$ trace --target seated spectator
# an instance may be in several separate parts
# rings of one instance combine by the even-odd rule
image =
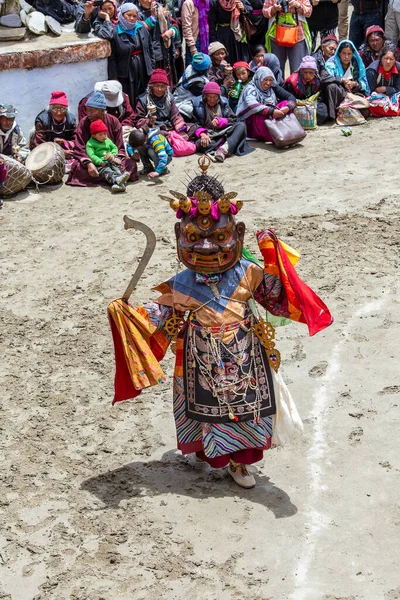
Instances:
[[[318,125],[322,125],[328,117],[328,109],[321,97],[321,81],[318,75],[317,64],[314,58],[310,56],[307,56],[303,58],[298,71],[290,75],[286,80],[283,87],[294,96],[297,100],[305,100],[313,96],[318,93],[320,94],[317,104],[317,121]]]
[[[130,133],[128,145],[127,149],[128,155],[133,157],[136,151],[138,152],[142,161],[144,169],[139,174],[146,175],[152,179],[169,173],[168,172],[167,165],[172,161],[173,150],[167,139],[161,134],[157,128],[150,129],[145,126],[144,131],[140,130],[135,130]]]
[[[107,127],[101,119],[90,123],[90,132],[91,136],[86,145],[86,154],[92,162],[97,168],[100,178],[110,184],[113,193],[123,192],[126,191],[126,183],[130,177],[130,173],[126,172],[122,173],[121,169],[122,159],[117,157],[118,151],[117,147],[108,137]]]
[[[287,114],[293,112],[296,106],[296,100],[294,96],[282,87],[278,85],[271,69],[264,67],[260,67],[255,74],[251,83],[247,86],[240,98],[237,110],[238,117],[246,123],[248,136],[261,141],[272,142],[272,139],[265,125],[265,119],[281,119]]]
[[[76,130],[76,121],[75,117],[68,109],[68,100],[66,94],[61,91],[54,91],[51,95],[48,108],[40,112],[35,119],[35,130],[30,145],[32,149],[45,142],[55,142],[63,148],[66,159],[72,158],[73,144],[73,140]]]
[[[122,91],[122,86],[120,82],[113,80],[109,80],[109,81],[97,82],[94,87],[94,91],[100,91],[104,94],[106,101],[106,109],[107,113],[117,118],[122,125],[124,138],[125,140],[134,126],[136,116],[131,104],[128,95]],[[86,103],[92,92],[80,100],[78,107],[78,117],[79,121],[86,116]]]
[[[191,100],[196,97],[201,96],[204,86],[208,81],[208,71],[212,61],[208,55],[199,52],[192,55],[192,62],[185,70],[174,91],[174,98],[177,106],[181,114],[186,118],[190,118],[192,111],[192,107]]]
[[[268,53],[263,45],[256,45],[253,50],[252,55],[252,59],[250,63],[250,67],[253,72],[256,72],[258,68],[263,66],[271,69],[279,86],[283,83],[283,78],[279,60],[274,54]]]
[[[325,64],[326,77],[322,75],[322,80],[324,84],[324,95],[326,103],[328,107],[328,114],[330,118],[336,119],[337,110],[347,95],[347,91],[361,95],[369,95],[369,88],[366,76],[366,71],[360,56],[353,43],[348,40],[343,40],[339,44],[334,56],[328,60]]]
[[[393,44],[388,44],[382,48],[380,60],[375,61],[368,67],[366,72],[369,86],[372,95],[369,98],[370,104],[369,111],[374,116],[400,116],[399,100],[400,86],[400,62],[396,61],[396,56],[393,50]]]
[[[0,104],[0,153],[9,156],[22,163],[25,161],[29,153],[29,148],[28,143],[22,131],[16,121],[17,111],[11,104]]]
[[[232,67],[227,60],[228,55],[225,46],[219,42],[212,42],[208,47],[208,54],[211,59],[211,64],[207,75],[209,80],[217,83],[221,88],[221,94],[227,96],[229,90],[235,82],[232,75]]]
[[[94,187],[101,185],[102,181],[97,168],[90,159],[86,152],[86,144],[91,136],[90,131],[90,124],[95,121],[100,120],[104,122],[107,128],[109,137],[118,149],[117,157],[123,161],[122,166],[124,170],[129,172],[131,181],[138,181],[136,160],[127,159],[122,134],[122,127],[120,123],[114,116],[107,114],[106,109],[106,100],[104,94],[99,91],[95,91],[89,98],[86,104],[86,116],[78,124],[75,140],[74,155],[74,159],[68,179],[67,184],[85,187]]]
[[[238,121],[236,116],[230,108],[228,99],[221,96],[221,88],[214,82],[210,82],[205,85],[201,96],[192,100],[193,109],[192,120],[195,124],[191,130],[192,136],[195,140],[197,152],[205,153],[218,162],[223,162],[225,158],[235,154],[239,156],[247,154],[254,150],[246,143],[246,127],[244,123]]]
[[[236,110],[237,106],[240,97],[243,91],[244,87],[250,83],[254,74],[250,67],[248,63],[244,61],[239,61],[233,65],[233,75],[235,82],[228,92],[229,104],[234,113]]]
[[[326,61],[333,57],[336,51],[339,42],[335,35],[331,34],[322,38],[320,47],[317,50],[312,56],[315,58],[317,65],[319,75],[321,78],[322,72],[325,68]]]
[[[170,131],[174,130],[178,132],[182,132],[186,130],[186,125],[182,116],[168,87],[168,78],[166,72],[161,69],[155,69],[152,74],[149,82],[148,91],[139,97],[136,106],[136,117],[135,124],[138,129],[147,126],[154,126],[159,129],[162,135],[167,136]],[[150,116],[155,117],[153,122]]]
[[[395,44],[389,41],[386,41],[384,30],[378,25],[371,25],[366,31],[366,35],[364,43],[359,47],[359,53],[365,67],[367,67],[373,62],[380,59],[382,49],[384,45],[391,46],[398,60],[397,49]]]

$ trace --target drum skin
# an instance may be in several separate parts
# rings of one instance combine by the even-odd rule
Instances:
[[[7,177],[0,191],[0,195],[11,195],[19,192],[25,189],[32,179],[32,175],[29,169],[24,165],[7,155],[0,154],[0,156],[4,161],[7,168]]]
[[[32,177],[34,181],[40,184],[53,183],[60,183],[65,173],[65,155],[61,146],[53,142],[45,142],[32,150],[26,160],[26,165],[32,173]]]

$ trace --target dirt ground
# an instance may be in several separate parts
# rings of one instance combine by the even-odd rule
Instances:
[[[247,225],[246,244],[255,251],[255,230],[274,225],[280,237],[303,253],[297,271],[325,300],[336,319],[332,327],[310,339],[304,325],[295,324],[277,329],[277,344],[283,356],[282,372],[304,420],[304,435],[288,447],[267,452],[256,468],[257,488],[247,491],[237,488],[224,470],[216,471],[176,452],[171,393],[172,354],[163,362],[169,376],[167,384],[112,408],[114,365],[112,342],[106,316],[106,303],[122,294],[144,246],[142,234],[122,229],[125,213],[152,226],[157,236],[157,250],[133,297],[137,303],[156,297],[150,288],[175,273],[174,213],[156,196],[171,189],[184,190],[186,175],[196,171],[196,156],[174,160],[170,175],[161,181],[134,184],[125,195],[112,196],[108,189],[41,188],[6,202],[0,214],[1,246],[1,283],[0,558],[0,599],[6,600],[395,600],[400,598],[399,547],[400,511],[399,407],[400,393],[399,344],[399,252],[400,248],[399,121],[382,119],[354,129],[352,137],[346,139],[335,126],[309,133],[302,146],[281,153],[261,143],[249,157],[229,159],[218,168],[227,191],[236,190],[242,198],[257,200],[239,213]]]

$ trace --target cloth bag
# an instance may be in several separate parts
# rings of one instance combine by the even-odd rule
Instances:
[[[293,112],[280,119],[266,119],[264,122],[274,144],[278,148],[282,148],[294,145],[302,141],[306,137],[306,133]]]
[[[279,24],[279,18],[277,13],[276,17],[276,42],[279,46],[288,47],[294,47],[298,40],[298,16],[296,11],[293,16],[296,24],[293,25],[289,24]]]
[[[369,109],[369,101],[364,97],[348,92],[344,100],[339,106],[336,121],[339,126],[352,126],[364,124],[366,121],[360,110]]]
[[[196,145],[193,143],[186,140],[176,131],[172,131],[169,135],[169,141],[173,149],[174,156],[181,157],[191,155],[196,152]]]
[[[319,92],[304,100],[296,100],[296,108],[294,112],[303,129],[308,130],[312,130],[317,128],[317,104]]]
[[[376,117],[387,117],[400,116],[400,93],[392,94],[394,95],[389,96],[385,94],[379,94],[374,92],[368,97],[369,105],[370,103],[369,110],[371,114]]]

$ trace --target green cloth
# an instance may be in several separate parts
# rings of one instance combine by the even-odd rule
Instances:
[[[291,320],[284,317],[280,317],[273,315],[268,311],[266,311],[266,320],[274,327],[283,326],[291,324]],[[242,256],[246,259],[262,267],[263,267],[262,263],[245,247],[243,247]]]
[[[99,166],[104,160],[104,154],[109,153],[113,155],[118,155],[118,148],[108,137],[104,142],[100,142],[94,138],[92,136],[86,144],[86,154],[94,164],[94,165]]]

